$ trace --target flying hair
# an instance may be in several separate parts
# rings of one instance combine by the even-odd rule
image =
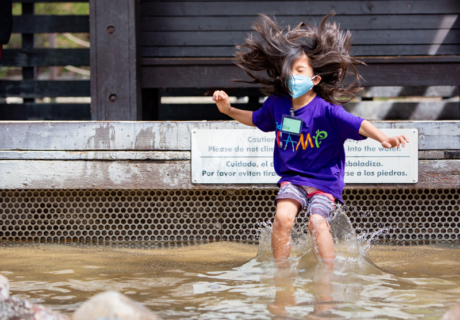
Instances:
[[[235,53],[233,62],[246,72],[252,80],[232,80],[236,82],[262,85],[261,92],[266,95],[281,95],[289,93],[288,81],[291,76],[291,69],[295,60],[305,54],[315,75],[321,76],[321,82],[313,87],[314,92],[327,101],[333,104],[344,104],[353,99],[355,93],[362,89],[359,82],[361,78],[356,69],[355,65],[364,63],[350,56],[351,42],[351,31],[342,31],[336,23],[330,23],[326,20],[336,13],[332,11],[321,20],[318,27],[302,22],[291,30],[289,26],[285,28],[279,26],[275,19],[270,18],[264,14],[259,14],[259,17],[252,27],[257,32],[257,36],[249,35],[245,44],[235,47],[239,50]],[[354,76],[352,83],[345,85],[345,78],[349,74]],[[265,71],[267,76],[262,75],[259,71]],[[339,102],[337,98],[347,97]]]

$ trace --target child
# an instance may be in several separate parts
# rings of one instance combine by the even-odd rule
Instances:
[[[249,37],[244,45],[236,47],[245,50],[236,53],[234,62],[254,80],[250,81],[237,80],[235,81],[264,85],[262,92],[269,96],[260,109],[254,112],[241,110],[231,107],[227,94],[223,91],[214,91],[213,98],[221,112],[248,126],[255,126],[265,132],[276,131],[276,140],[274,154],[274,169],[281,178],[278,183],[280,188],[276,201],[277,208],[272,231],[272,248],[275,260],[282,261],[290,256],[290,235],[297,213],[308,206],[309,222],[309,230],[314,240],[316,250],[323,261],[330,265],[335,257],[333,241],[328,222],[335,200],[342,202],[342,193],[344,185],[345,153],[343,145],[347,139],[361,140],[369,137],[380,142],[384,148],[403,147],[408,140],[404,135],[389,138],[369,122],[347,112],[340,106],[337,98],[349,97],[341,102],[349,102],[357,91],[362,90],[359,86],[359,76],[354,64],[364,64],[349,55],[351,44],[351,33],[340,31],[336,24],[325,23],[327,19],[335,13],[330,13],[322,19],[318,28],[302,23],[293,29],[281,29],[276,23],[264,14],[252,27],[259,33],[260,38]],[[354,81],[348,86],[343,85],[348,68],[353,70]],[[261,73],[256,71],[266,71],[266,77]]]

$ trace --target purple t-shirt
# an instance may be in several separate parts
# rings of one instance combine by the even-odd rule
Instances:
[[[364,119],[353,115],[344,110],[343,107],[329,103],[317,95],[310,103],[294,112],[295,118],[300,118],[303,122],[300,136],[281,132],[283,115],[289,115],[292,102],[292,98],[287,95],[279,96],[273,95],[268,97],[261,108],[253,113],[253,124],[265,132],[276,131],[274,154],[274,165],[275,171],[281,178],[277,184],[288,181],[299,185],[313,187],[332,195],[343,203],[342,194],[344,184],[345,157],[344,142],[348,139],[360,140],[367,139],[359,134],[359,129]]]

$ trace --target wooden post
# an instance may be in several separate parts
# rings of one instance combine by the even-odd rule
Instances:
[[[29,34],[22,34],[22,48],[27,51],[28,50],[33,50],[34,46],[34,42],[35,38],[33,33]],[[36,76],[36,67],[23,67],[22,72],[23,80],[34,80]],[[34,3],[22,3],[22,15],[34,15]],[[24,98],[23,101],[25,103],[34,103],[36,99],[32,98]]]
[[[91,45],[90,49],[91,63],[91,104],[92,120],[142,120],[142,111],[140,78],[138,41],[139,5],[139,0],[90,0],[90,37]]]

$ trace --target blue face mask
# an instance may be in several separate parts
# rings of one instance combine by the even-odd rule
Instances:
[[[312,77],[314,78],[309,78],[308,76],[298,75],[291,75],[291,77],[289,80],[288,85],[291,92],[291,96],[295,99],[303,95],[312,89],[314,85],[312,81],[316,76]]]

